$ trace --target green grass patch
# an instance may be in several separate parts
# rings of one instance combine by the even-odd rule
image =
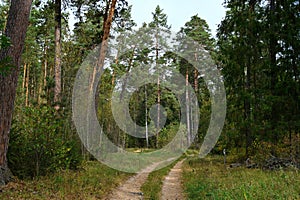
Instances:
[[[212,157],[208,157],[204,159],[194,158],[188,158],[184,164],[183,179],[185,191],[188,195],[188,199],[235,199],[239,200],[244,199],[299,199],[300,195],[300,177],[299,170],[294,169],[274,171],[266,171],[259,169],[248,169],[243,167],[237,168],[228,168],[224,166],[222,157],[214,156]]]
[[[120,172],[110,168],[96,161],[83,163],[82,169],[75,171],[70,171],[72,170],[58,172],[50,176],[40,177],[38,179],[29,181],[20,181],[12,182],[1,188],[0,199],[34,199],[38,200],[51,199],[67,199],[65,200],[74,199],[100,199],[105,197],[111,189],[116,187],[119,184],[128,178],[131,174]]]
[[[151,172],[148,177],[147,181],[142,185],[141,190],[143,193],[144,194],[143,199],[148,200],[156,200],[160,199],[162,187],[165,176],[167,176],[170,171],[178,161],[178,159],[171,164],[159,170]]]

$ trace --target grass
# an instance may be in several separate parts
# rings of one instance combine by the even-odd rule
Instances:
[[[187,155],[187,159],[184,163],[183,168],[183,180],[185,192],[189,199],[252,199],[300,199],[300,175],[299,171],[295,169],[272,171],[265,171],[258,169],[247,169],[243,167],[237,168],[228,168],[223,166],[223,158],[218,156],[211,156],[204,159],[199,159],[192,155]],[[122,182],[128,179],[131,174],[120,172],[110,168],[98,162],[85,162],[80,170],[76,171],[63,171],[44,177],[40,177],[34,180],[22,181],[18,180],[0,188],[0,199],[12,199],[16,200],[25,199],[37,200],[58,199],[82,199],[86,200],[95,199],[102,199],[114,188]],[[144,199],[159,199],[161,195],[161,190],[164,178],[176,163],[175,161],[171,165],[154,172],[150,173],[148,179],[141,188],[144,195]]]
[[[143,193],[144,194],[143,199],[148,200],[156,200],[160,199],[162,187],[165,176],[167,176],[170,171],[178,161],[178,159],[171,164],[159,170],[151,172],[148,177],[147,181],[142,185],[141,190]]]
[[[56,199],[83,199],[87,200],[94,199],[100,199],[105,197],[111,189],[116,187],[121,182],[128,178],[130,174],[117,171],[106,166],[98,162],[94,161],[92,162],[86,162],[79,171],[62,171],[47,177],[40,177],[36,180],[24,181],[17,180],[16,182],[12,182],[0,189],[0,199],[12,199],[16,200],[23,199],[39,200]]]
[[[222,157],[214,156],[212,157],[208,157],[204,159],[195,158],[188,158],[184,164],[183,179],[185,190],[189,199],[235,199],[239,200],[244,199],[295,199],[300,199],[300,177],[299,170],[294,169],[274,171],[264,171],[260,169],[248,169],[243,167],[237,168],[228,168],[224,166]]]

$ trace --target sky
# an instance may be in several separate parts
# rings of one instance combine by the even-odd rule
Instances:
[[[155,9],[158,4],[163,11],[168,17],[168,24],[173,26],[172,27],[171,31],[176,32],[180,31],[180,27],[183,27],[186,22],[190,20],[192,16],[198,14],[199,17],[205,20],[208,24],[212,32],[212,35],[215,36],[217,27],[225,16],[225,9],[222,4],[225,0],[187,0],[183,1],[177,0],[128,0],[129,4],[132,5],[132,18],[140,27],[143,22],[149,23],[148,22],[152,21],[152,13]]]

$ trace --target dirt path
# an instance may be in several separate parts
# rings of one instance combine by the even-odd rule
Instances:
[[[166,177],[163,183],[162,192],[162,200],[181,200],[185,199],[185,197],[183,193],[183,190],[181,186],[181,178],[182,168],[182,164],[184,161],[185,160],[181,160],[174,166]]]
[[[158,162],[151,165],[137,174],[129,179],[124,183],[120,186],[112,191],[112,192],[109,196],[104,199],[107,200],[139,200],[143,199],[143,194],[140,189],[141,187],[146,181],[148,177],[149,173],[150,173],[159,165],[163,163],[164,162]],[[168,159],[171,160],[173,159]]]

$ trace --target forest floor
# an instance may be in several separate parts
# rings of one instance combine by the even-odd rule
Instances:
[[[159,170],[153,171],[160,163],[154,163],[140,173],[136,174],[130,174],[117,171],[106,166],[96,161],[85,162],[79,170],[75,171],[70,170],[62,171],[56,173],[45,177],[40,177],[33,180],[18,180],[0,188],[0,199],[9,199],[18,200],[23,199],[44,200],[53,199],[57,200],[68,199],[90,200],[95,199],[172,199],[176,199],[176,197],[167,197],[166,194],[170,195],[172,194],[176,195],[180,194],[185,196],[177,196],[178,199],[267,199],[299,199],[300,195],[300,174],[298,169],[281,169],[274,171],[258,169],[248,169],[244,166],[235,168],[229,168],[229,165],[224,165],[222,156],[209,156],[203,159],[190,155],[183,160],[175,162],[168,166]]]

